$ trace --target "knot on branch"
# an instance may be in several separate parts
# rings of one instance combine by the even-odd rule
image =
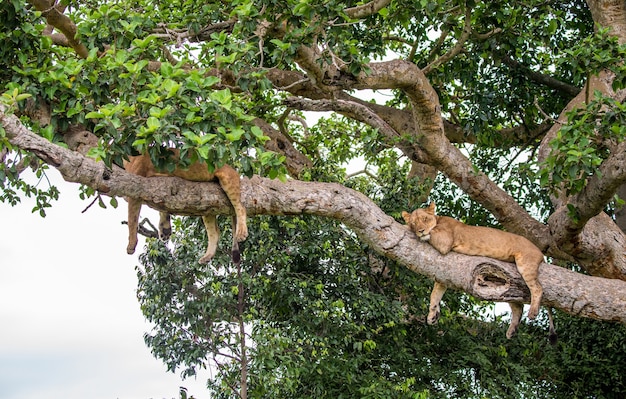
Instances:
[[[503,263],[481,263],[474,268],[472,273],[471,284],[473,291],[473,295],[485,300],[511,302],[523,302],[530,299],[530,292],[524,281],[513,264]]]

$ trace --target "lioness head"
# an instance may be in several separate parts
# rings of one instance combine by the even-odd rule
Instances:
[[[435,215],[435,203],[431,202],[429,206],[425,208],[420,208],[410,213],[403,211],[402,216],[409,227],[422,241],[428,241],[430,238],[430,233],[437,223],[437,219]]]

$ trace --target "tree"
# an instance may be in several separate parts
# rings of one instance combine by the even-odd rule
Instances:
[[[216,185],[130,175],[118,167],[124,157],[148,150],[157,166],[172,166],[161,145],[177,145],[185,161],[204,160],[211,168],[229,162],[243,174],[243,201],[259,236],[252,236],[241,267],[217,272],[198,271],[187,255],[194,232],[181,221],[172,256],[150,244],[140,276],[140,295],[146,304],[169,298],[180,304],[193,297],[198,272],[223,300],[226,285],[232,292],[225,313],[212,314],[226,333],[233,321],[250,323],[256,343],[278,343],[269,333],[278,327],[285,346],[309,344],[311,357],[298,358],[324,368],[282,370],[275,377],[283,383],[300,379],[308,382],[284,387],[294,396],[316,396],[300,389],[324,386],[316,375],[358,375],[363,379],[350,394],[386,396],[381,392],[409,392],[411,385],[462,397],[463,391],[506,396],[508,392],[487,384],[486,370],[497,371],[493,360],[481,358],[478,366],[456,361],[457,380],[427,380],[423,370],[436,371],[433,354],[423,356],[424,364],[393,363],[393,354],[405,360],[424,349],[395,353],[402,330],[391,327],[423,318],[424,276],[439,280],[480,300],[529,301],[528,291],[512,264],[454,254],[443,257],[399,223],[401,211],[417,207],[430,196],[443,212],[469,223],[496,226],[529,238],[552,261],[541,266],[540,280],[544,288],[544,304],[573,316],[618,322],[618,333],[626,321],[626,230],[618,211],[626,182],[625,107],[626,6],[623,1],[493,3],[436,1],[308,2],[144,2],[64,2],[12,0],[0,5],[2,81],[0,177],[3,201],[19,201],[19,191],[37,196],[41,214],[58,192],[35,187],[20,179],[22,169],[56,167],[66,180],[83,184],[85,195],[139,198],[158,209],[184,215],[229,214],[228,202]],[[203,350],[225,349],[243,364],[258,369],[240,383],[255,382],[249,391],[273,386],[263,371],[272,348],[210,340]],[[381,290],[384,298],[401,298],[381,319],[357,316],[362,289],[365,315],[376,315],[374,288],[362,275],[380,267],[404,276]],[[304,321],[308,313],[288,312],[279,306],[282,287],[295,308],[330,313],[334,330],[311,340],[323,325],[289,331],[282,322]],[[185,288],[180,276],[190,277],[189,297],[155,294],[150,287],[169,264],[177,288]],[[342,336],[348,336],[354,363],[340,367],[318,353]],[[463,296],[448,300],[451,311],[474,316],[475,301]],[[382,342],[350,329],[359,325],[394,330]],[[281,265],[303,268],[315,284],[281,277]],[[178,359],[162,351],[176,336],[150,345],[173,367],[194,359]],[[452,318],[454,326],[490,332],[489,324]],[[342,168],[358,158],[366,165],[362,173],[347,176]],[[309,127],[306,110],[333,113]],[[384,94],[389,100],[364,100],[363,89]],[[538,389],[529,376],[514,392]],[[246,357],[246,347],[259,349],[252,361]],[[370,369],[373,353],[386,360]],[[530,376],[540,375],[539,365],[524,370]],[[93,133],[98,139],[95,148],[81,148],[90,142]],[[452,343],[431,338],[438,349]],[[287,245],[286,237],[298,238],[296,246]],[[285,348],[283,359],[297,358]],[[310,308],[318,294],[320,309]],[[148,309],[149,317],[166,322]],[[458,347],[471,352],[468,341]]]

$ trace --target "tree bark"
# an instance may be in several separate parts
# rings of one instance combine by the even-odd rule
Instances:
[[[623,205],[617,210],[616,215],[616,223],[621,230],[626,234],[626,205]],[[617,194],[621,200],[626,201],[626,183],[618,188]]]
[[[437,280],[454,289],[464,291],[484,300],[528,302],[530,298],[527,288],[517,271],[515,265],[486,258],[469,256],[453,253],[443,256],[429,245],[418,240],[408,228],[387,215],[363,194],[335,183],[304,182],[295,180],[284,182],[260,177],[242,180],[242,201],[249,215],[288,215],[309,214],[339,220],[355,232],[359,238],[381,254],[395,260],[415,272]],[[4,114],[4,108],[0,105],[0,120],[12,145],[35,154],[59,170],[66,181],[84,184],[109,195],[139,198],[155,208],[177,214],[200,215],[208,213],[228,214],[232,212],[227,198],[217,184],[189,182],[175,177],[145,178],[130,174],[116,167],[111,170],[104,165],[71,150],[58,146],[31,132],[14,116]],[[619,280],[591,277],[545,263],[540,266],[539,278],[544,288],[543,305],[557,308],[574,315],[602,320],[618,321],[626,325],[626,282]]]

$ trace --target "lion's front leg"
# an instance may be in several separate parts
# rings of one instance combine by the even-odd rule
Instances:
[[[138,242],[137,234],[138,232],[138,224],[140,211],[142,203],[141,201],[133,198],[126,198],[128,205],[128,221],[127,219],[129,234],[128,238],[127,253],[132,255],[135,251],[136,246]]]
[[[511,320],[510,325],[506,333],[507,340],[508,339],[512,338],[516,333],[518,329],[521,319],[523,312],[523,305],[519,303],[509,303],[511,310]]]
[[[226,194],[234,209],[236,221],[236,226],[233,232],[234,238],[238,243],[243,241],[248,237],[247,220],[247,214],[246,209],[241,202],[241,183],[239,173],[228,165],[225,165],[215,171],[215,175],[219,181],[220,185]]]
[[[454,238],[452,234],[446,231],[441,231],[434,228],[429,235],[429,243],[443,255],[448,254],[452,249],[454,245]]]
[[[430,325],[437,323],[440,316],[440,302],[447,289],[447,287],[441,283],[435,281],[435,283],[432,291],[430,297],[429,311],[427,319],[427,323]]]

